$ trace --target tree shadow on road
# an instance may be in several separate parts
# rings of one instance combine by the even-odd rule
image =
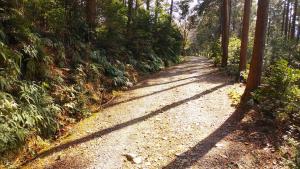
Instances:
[[[196,80],[192,81],[177,85],[161,90],[157,91],[144,95],[131,98],[127,99],[128,100],[117,101],[110,103],[106,105],[103,105],[104,108],[115,106],[121,104],[130,102],[135,100],[142,99],[142,98],[150,96],[164,92],[177,88],[194,83],[198,83],[205,80],[205,78],[210,77],[208,76],[213,75],[219,72],[209,72],[209,73],[197,76],[195,76],[183,79],[183,80],[194,79],[194,78],[198,80]],[[176,80],[177,82],[182,80],[182,79],[180,80]],[[166,82],[169,83],[171,82]]]
[[[126,122],[121,123],[109,128],[96,132],[84,137],[59,145],[43,152],[38,155],[34,158],[30,160],[22,165],[26,165],[31,162],[38,158],[42,158],[50,155],[54,153],[59,152],[70,147],[78,145],[92,140],[103,136],[108,134],[119,130],[144,121],[150,118],[154,117],[171,109],[188,102],[194,100],[196,100],[203,96],[213,92],[224,87],[228,85],[230,85],[230,83],[224,83],[210,89],[197,94],[192,97],[175,102],[165,106],[146,115]]]
[[[236,130],[237,125],[244,116],[245,109],[241,108],[237,108],[235,112],[216,130],[204,139],[202,140],[196,145],[187,151],[181,154],[175,159],[170,163],[164,167],[162,168],[167,169],[183,169],[191,167],[195,163],[200,159],[206,155],[218,142],[228,135]]]

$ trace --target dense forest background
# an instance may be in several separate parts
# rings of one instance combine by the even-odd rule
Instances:
[[[23,147],[24,143],[32,139],[55,139],[65,133],[65,127],[87,117],[113,98],[117,94],[116,89],[126,89],[132,87],[140,75],[156,72],[167,66],[173,65],[182,61],[181,55],[199,55],[211,58],[215,64],[239,81],[247,84],[245,93],[242,97],[242,101],[252,105],[257,105],[264,117],[274,122],[281,131],[288,131],[289,135],[295,140],[299,139],[300,127],[300,70],[300,15],[298,0],[268,0],[264,1],[212,0],[199,1],[195,7],[191,7],[191,0],[174,1],[154,0],[47,0],[0,0],[0,154],[4,156],[20,150],[30,152],[33,157],[37,148]],[[300,158],[295,154],[294,159]]]

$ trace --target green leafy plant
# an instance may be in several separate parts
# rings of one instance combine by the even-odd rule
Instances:
[[[1,153],[8,150],[18,148],[25,140],[29,135],[35,133],[42,136],[42,137],[46,138],[52,135],[57,131],[58,127],[57,120],[56,121],[57,114],[60,110],[59,106],[54,103],[52,97],[49,96],[44,88],[36,84],[32,83],[22,83],[19,85],[20,91],[17,98],[9,94],[4,92],[0,92],[0,129],[1,133],[0,138],[0,151]]]
[[[271,65],[266,74],[263,80],[263,85],[254,93],[254,97],[260,104],[262,109],[265,113],[274,117],[278,118],[278,120],[292,123],[299,124],[300,116],[299,111],[300,113],[300,107],[299,103],[300,95],[299,83],[300,79],[300,70],[291,68],[286,60],[281,59],[277,61],[274,65]]]

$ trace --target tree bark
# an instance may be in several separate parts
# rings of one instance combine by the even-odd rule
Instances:
[[[169,22],[172,23],[173,12],[173,8],[174,2],[175,1],[171,0],[170,12],[170,16],[169,20],[170,18]]]
[[[282,18],[283,16],[282,21],[282,28],[281,26],[282,35],[284,35],[285,29],[285,21],[286,11],[286,7],[287,1],[286,1],[284,2],[283,3],[283,13]]]
[[[252,4],[252,0],[245,0],[244,9],[243,21],[242,36],[241,47],[240,58],[239,69],[240,73],[246,70],[247,58],[247,52],[249,31],[250,21],[251,8]]]
[[[289,33],[288,35],[289,29],[289,17],[290,9],[289,11],[290,7],[290,0],[287,1],[286,9],[286,13],[285,18],[286,16],[285,21],[285,34],[284,34],[287,39],[288,37]]]
[[[230,25],[229,18],[229,0],[223,0],[222,9],[223,12],[221,13],[223,14],[222,21],[222,59],[221,66],[226,68],[228,59],[228,54],[229,36],[229,29]]]
[[[149,11],[150,9],[150,0],[146,0],[146,10]]]
[[[299,24],[298,26],[297,40],[299,42],[300,41],[300,23]],[[299,21],[300,22],[300,21]]]
[[[295,0],[294,5],[294,11],[292,20],[291,33],[291,38],[294,39],[295,39],[296,27],[297,12],[298,6],[298,0]]]
[[[87,0],[86,3],[86,10],[87,22],[92,30],[96,25],[96,0]]]
[[[129,32],[132,21],[132,14],[133,4],[133,0],[128,0],[128,6],[127,19],[128,17],[127,24],[127,32]]]
[[[258,88],[258,87],[261,83],[261,79],[263,62],[263,58],[265,46],[266,33],[268,18],[268,12],[269,0],[258,0],[257,18],[256,23],[255,38],[254,43],[253,54],[251,62],[250,70],[245,91],[242,97],[242,102],[246,102],[250,98],[251,94],[252,91]]]
[[[155,8],[154,21],[155,26],[156,25],[158,21],[158,17],[159,7],[160,5],[159,0],[155,0]]]

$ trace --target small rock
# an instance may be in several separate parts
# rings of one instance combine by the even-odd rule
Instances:
[[[161,138],[164,140],[167,140],[167,138],[165,137]]]
[[[224,147],[224,144],[220,143],[217,143],[215,146],[215,147],[220,148]]]
[[[136,154],[132,153],[129,153],[124,155],[127,159],[128,160],[136,164],[141,164],[143,160],[142,157],[141,157]]]
[[[146,162],[145,165],[147,166],[151,166],[151,163],[150,162]]]
[[[124,155],[129,161],[133,161],[133,159],[137,157],[137,155],[133,153],[129,153]]]
[[[137,157],[133,159],[133,162],[136,164],[141,164],[143,160],[142,157]]]
[[[179,156],[184,156],[184,155],[180,153],[176,153],[175,155],[181,157]]]
[[[126,82],[126,87],[130,87],[129,88],[133,87],[133,83],[131,82]]]
[[[55,160],[57,161],[61,160],[61,156],[59,154]]]

